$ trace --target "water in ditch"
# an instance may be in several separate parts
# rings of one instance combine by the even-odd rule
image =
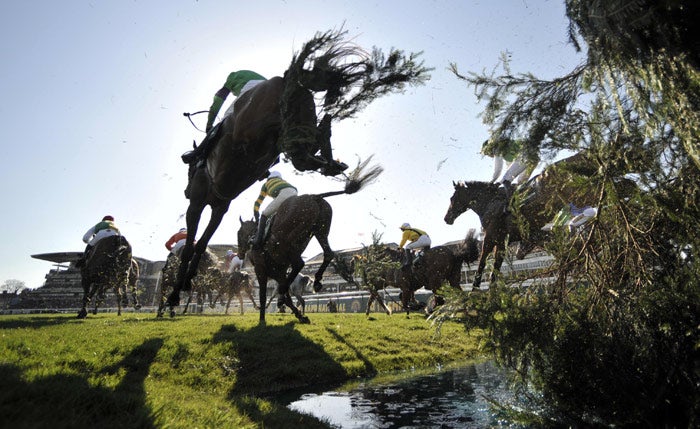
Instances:
[[[492,427],[515,428],[522,427],[504,420],[490,404],[490,400],[511,404],[516,396],[509,389],[505,373],[491,362],[475,363],[447,369],[440,369],[427,373],[409,373],[397,377],[379,378],[353,383],[332,391],[304,394],[289,403],[288,408],[329,421],[332,426],[345,429],[384,428],[475,428]]]

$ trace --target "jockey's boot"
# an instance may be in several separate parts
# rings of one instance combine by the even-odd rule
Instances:
[[[251,243],[253,250],[260,250],[262,247],[265,229],[267,222],[267,216],[261,214],[258,224],[258,228],[254,237]]]
[[[515,186],[509,181],[505,179],[502,183],[505,195],[505,204],[503,210],[504,213],[507,213],[510,209],[510,202],[513,195],[513,191]]]
[[[77,268],[83,268],[85,265],[89,257],[93,247],[89,244],[88,244],[85,249],[82,256],[76,261],[75,266]]]
[[[424,253],[424,250],[420,250],[415,256],[413,259],[412,263],[414,266],[418,266],[418,265],[421,260]]]
[[[216,124],[207,134],[198,147],[195,142],[193,143],[194,149],[190,151],[184,153],[181,157],[182,161],[187,164],[191,164],[200,159],[205,159],[213,147],[217,137],[220,128],[220,124]]]
[[[510,200],[512,196],[513,186],[510,181],[506,180],[505,179],[502,183],[503,188],[504,188],[507,201],[511,201]]]

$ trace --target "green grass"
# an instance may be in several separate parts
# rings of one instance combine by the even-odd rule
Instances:
[[[3,426],[17,428],[51,427],[204,428],[236,427],[287,428],[291,427],[320,428],[329,426],[318,419],[291,411],[274,399],[276,395],[290,390],[333,385],[357,378],[416,368],[423,368],[476,357],[476,338],[465,333],[462,325],[444,324],[438,337],[434,328],[420,315],[403,315],[366,317],[359,314],[310,314],[312,325],[298,324],[292,315],[268,314],[266,326],[258,325],[257,314],[198,316],[180,316],[174,319],[156,319],[153,314],[127,314],[120,317],[106,313],[78,320],[72,315],[0,316],[0,414]]]

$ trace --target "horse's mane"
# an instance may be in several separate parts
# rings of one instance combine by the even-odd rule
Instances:
[[[461,181],[454,183],[455,188],[475,189],[484,190],[482,189],[497,190],[500,186],[498,183],[481,181]]]

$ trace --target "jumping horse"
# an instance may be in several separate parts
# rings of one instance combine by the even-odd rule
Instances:
[[[451,226],[457,217],[469,209],[473,210],[479,217],[484,235],[478,265],[473,283],[474,288],[479,288],[488,255],[494,254],[493,271],[490,278],[493,281],[503,262],[508,242],[519,242],[516,258],[521,259],[536,246],[542,245],[549,234],[541,229],[563,207],[570,202],[574,202],[578,205],[596,205],[600,196],[595,185],[591,183],[586,187],[574,187],[570,184],[578,177],[590,178],[596,171],[594,164],[584,151],[561,160],[546,168],[542,173],[520,186],[513,196],[513,200],[520,199],[520,204],[513,204],[507,198],[505,190],[498,183],[480,182],[476,181],[453,183],[454,190],[444,221]],[[625,183],[624,179],[616,183]]]
[[[374,289],[384,288],[391,285],[401,289],[401,304],[404,311],[409,315],[416,291],[422,287],[433,292],[435,301],[439,301],[438,290],[445,283],[456,289],[461,290],[460,282],[462,265],[477,260],[479,251],[475,234],[471,229],[456,251],[447,246],[437,246],[424,250],[419,259],[411,265],[401,267],[401,263],[404,257],[404,251],[379,244],[374,244],[369,247],[364,258],[357,268],[365,283]]]
[[[408,281],[401,282],[402,292],[401,296],[402,306],[408,316],[410,309],[410,303],[414,298],[415,292],[422,287],[434,293],[432,299],[436,304],[441,301],[438,290],[445,282],[453,288],[461,291],[460,281],[463,264],[475,261],[478,257],[479,250],[477,244],[477,240],[474,236],[474,231],[470,230],[465,238],[456,251],[445,245],[432,247],[424,250],[419,259],[411,265],[402,267],[401,270]],[[402,252],[397,252],[396,258],[400,258]]]
[[[330,141],[332,120],[339,120],[351,117],[379,96],[403,90],[405,86],[422,84],[429,78],[428,71],[413,53],[407,57],[400,51],[392,49],[387,58],[376,48],[370,55],[344,39],[346,32],[341,30],[319,33],[304,45],[282,77],[274,77],[259,84],[236,99],[234,113],[224,118],[220,125],[218,141],[207,157],[205,166],[196,170],[190,180],[188,197],[190,201],[186,214],[187,234],[176,285],[168,300],[170,306],[179,306],[180,290],[189,290],[200,259],[209,241],[220,224],[232,200],[258,180],[262,179],[267,170],[278,161],[281,153],[290,159],[295,168],[301,171],[318,171],[325,175],[334,176],[341,174],[347,166],[333,159]],[[211,207],[210,221],[195,246],[195,240],[202,212],[207,205]],[[315,92],[323,94],[322,119],[319,123],[314,96]]]
[[[328,239],[332,218],[332,208],[325,198],[336,195],[355,193],[379,175],[382,167],[374,166],[366,174],[362,171],[369,159],[348,176],[344,190],[311,195],[307,194],[291,197],[283,202],[276,213],[268,221],[269,229],[261,250],[250,249],[250,241],[258,228],[256,220],[244,221],[239,217],[241,225],[237,234],[239,256],[244,259],[247,253],[254,267],[259,287],[260,323],[265,323],[265,306],[268,280],[273,278],[278,284],[278,292],[284,305],[288,306],[301,323],[310,323],[308,317],[302,314],[294,304],[289,293],[290,286],[304,266],[302,255],[312,237],[316,238],[323,251],[323,261],[314,275],[313,290],[318,293],[323,287],[321,282],[324,272],[335,255],[330,246]]]
[[[226,297],[225,314],[228,314],[231,302],[234,297],[238,298],[240,310],[240,314],[244,314],[243,295],[244,292],[248,296],[256,310],[259,309],[258,305],[255,301],[252,293],[253,287],[252,282],[248,273],[244,271],[235,271],[227,273],[219,269],[215,269],[220,280],[218,282],[219,286],[216,297],[212,300],[212,306],[221,299],[223,305],[223,297]]]
[[[92,252],[81,269],[81,280],[83,291],[82,307],[76,316],[80,319],[87,317],[87,306],[93,299],[96,303],[92,314],[96,314],[99,302],[109,288],[113,288],[117,300],[118,314],[120,316],[123,302],[122,297],[129,283],[129,276],[132,266],[132,249],[125,237],[121,235],[113,235],[102,239],[96,243]]]
[[[188,292],[188,298],[182,314],[185,314],[195,293],[197,293],[198,302],[203,302],[203,296],[209,293],[211,297],[211,277],[210,272],[219,265],[219,261],[215,254],[207,247],[198,266],[197,272],[195,276],[192,280],[192,287]],[[178,252],[174,254],[169,254],[166,263],[161,271],[161,275],[159,305],[155,317],[162,318],[167,306],[170,317],[175,317],[175,307],[168,305],[167,297],[174,289],[176,284],[178,268],[180,265],[180,257],[184,248],[180,248]]]

